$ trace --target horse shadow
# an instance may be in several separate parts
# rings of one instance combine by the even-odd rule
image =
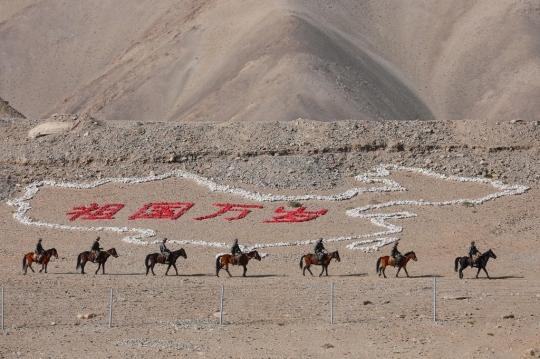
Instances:
[[[349,274],[335,275],[337,277],[367,277],[368,275],[368,273],[353,273]]]
[[[523,276],[519,276],[509,275],[507,276],[501,276],[495,277],[491,276],[490,278],[482,277],[477,278],[479,279],[487,279],[496,280],[513,279],[522,279],[525,277]]]

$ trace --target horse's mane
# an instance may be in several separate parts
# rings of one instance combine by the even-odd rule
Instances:
[[[410,252],[406,252],[406,253],[402,255],[405,256],[406,256],[412,253],[414,253],[414,251],[408,251]]]
[[[491,249],[488,249],[488,250],[481,254],[480,257],[489,256],[489,253],[492,252]]]

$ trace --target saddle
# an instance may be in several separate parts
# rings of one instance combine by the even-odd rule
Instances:
[[[235,265],[238,265],[239,263],[240,258],[245,254],[241,253],[243,254],[235,255],[234,255],[232,259],[233,263],[231,264]]]
[[[170,260],[169,261],[165,259],[167,258],[164,254],[160,254],[158,258],[158,260],[163,261],[164,264],[169,264],[170,262]],[[170,256],[168,257],[170,258]]]

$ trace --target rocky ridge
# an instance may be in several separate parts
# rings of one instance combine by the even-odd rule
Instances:
[[[109,122],[97,120],[87,115],[55,114],[48,120],[4,118],[0,120],[3,130],[0,134],[0,198],[5,199],[12,196],[26,184],[37,180],[52,179],[71,181],[90,181],[101,178],[159,174],[172,169],[182,168],[223,183],[263,189],[327,189],[342,185],[347,178],[364,172],[381,163],[398,163],[404,166],[420,167],[451,175],[492,178],[512,183],[533,184],[540,182],[540,135],[539,122],[509,121],[494,124],[486,120],[377,122],[356,121],[322,122],[300,119],[288,122],[258,123],[175,123]],[[46,121],[74,122],[72,130],[65,133],[29,138],[29,130]]]

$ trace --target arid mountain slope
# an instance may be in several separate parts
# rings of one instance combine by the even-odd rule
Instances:
[[[167,121],[270,121],[303,118],[328,121],[349,119],[432,120],[487,118],[493,121],[516,118],[537,120],[540,106],[535,99],[540,92],[540,73],[538,4],[528,0],[495,3],[485,0],[448,3],[440,0],[426,4],[415,1],[368,1],[360,3],[348,1],[274,0],[266,2],[229,0],[161,1],[159,5],[143,0],[105,4],[93,1],[77,4],[47,0],[32,2],[16,11],[0,3],[0,34],[2,82],[0,94],[29,116],[42,117],[57,112],[86,112],[97,118],[114,120]]]

